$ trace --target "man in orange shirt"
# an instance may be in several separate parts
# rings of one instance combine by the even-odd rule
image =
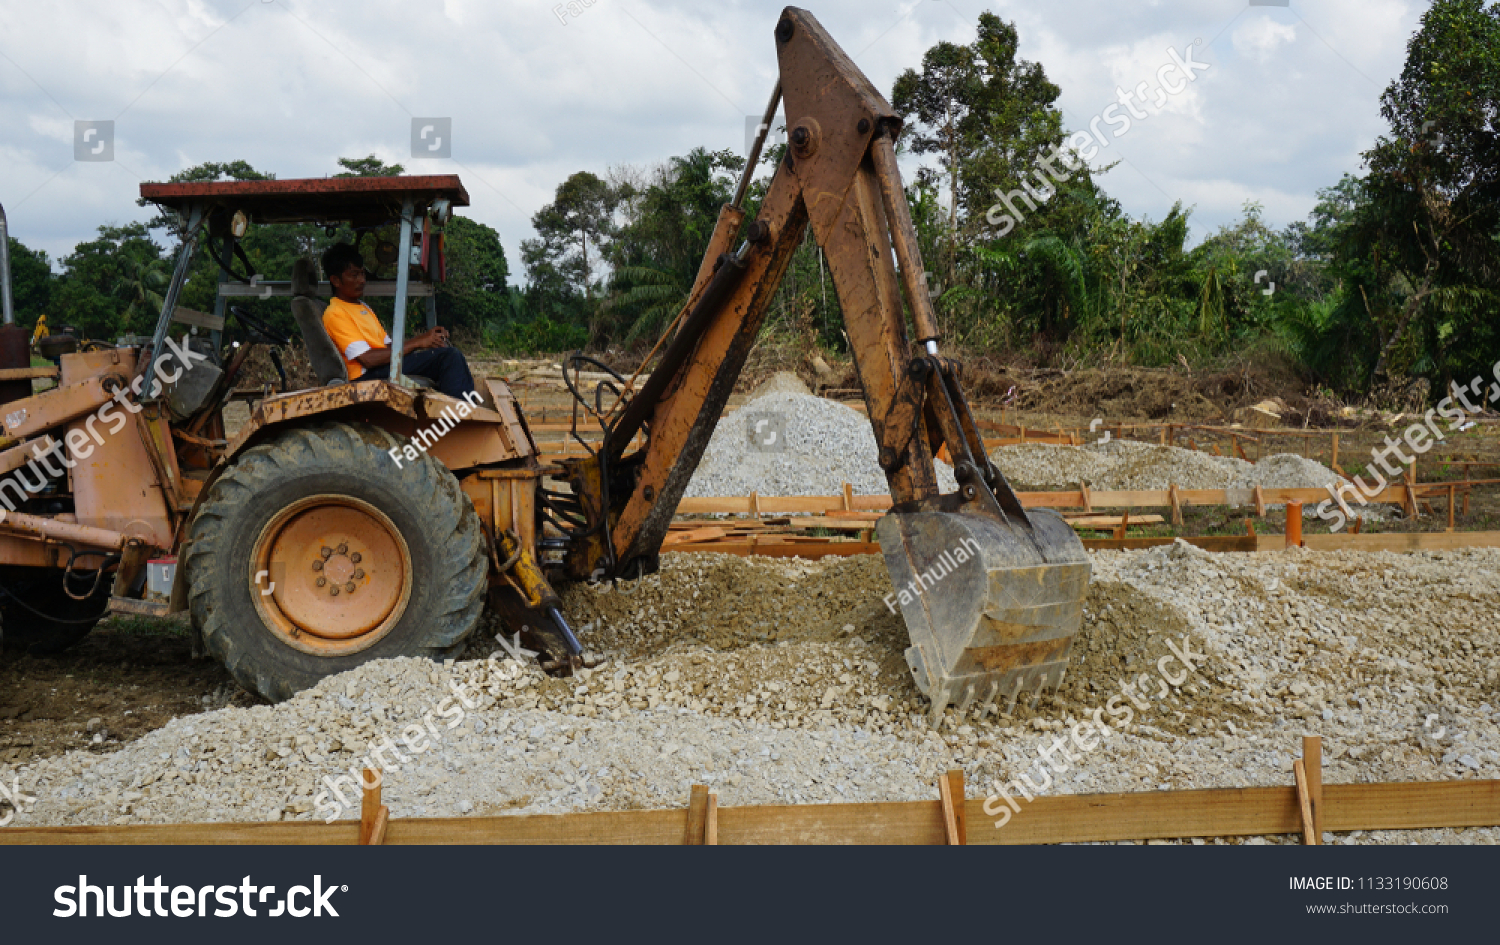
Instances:
[[[362,301],[366,279],[362,256],[350,244],[341,242],[330,247],[321,258],[334,294],[323,317],[324,326],[345,360],[350,381],[390,378],[391,339],[369,306]],[[476,390],[471,373],[463,354],[450,346],[447,329],[435,327],[404,341],[402,362],[403,373],[429,378],[441,393],[460,398]]]

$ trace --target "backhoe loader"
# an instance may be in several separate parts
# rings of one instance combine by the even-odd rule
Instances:
[[[48,442],[88,443],[92,411],[116,401],[125,425],[46,483],[25,510],[0,513],[0,581],[7,617],[53,644],[104,612],[167,613],[187,610],[204,646],[247,687],[275,701],[369,659],[401,655],[449,656],[463,647],[487,602],[554,672],[566,673],[595,659],[568,624],[553,587],[562,581],[631,581],[656,570],[662,541],[756,338],[790,258],[808,227],[827,258],[894,507],[875,528],[911,640],[905,658],[937,724],[947,709],[987,711],[1061,683],[1091,572],[1082,542],[1049,510],[1026,510],[988,456],[960,381],[961,366],[944,356],[895,153],[902,119],[807,11],[786,7],[773,31],[780,76],[732,203],[723,207],[689,297],[640,385],[579,352],[566,361],[575,422],[598,426],[588,455],[546,464],[507,385],[482,380],[479,405],[444,397],[400,369],[409,297],[431,298],[442,269],[441,227],[468,196],[453,176],[142,185],[141,194],[181,220],[182,247],[155,333],[141,343],[61,355],[60,387],[7,400],[0,468],[8,477]],[[399,232],[374,254],[395,276],[369,286],[394,298],[391,380],[350,381],[319,317],[327,290],[310,259],[298,260],[289,283],[264,283],[236,269],[236,241],[250,225],[281,222],[344,223],[358,233]],[[227,316],[274,342],[275,330],[227,302],[246,295],[288,295],[320,387],[260,394],[245,426],[226,439],[222,415],[240,364],[218,357]],[[207,242],[222,273],[215,313],[191,313],[176,304],[196,251]],[[759,210],[750,220],[743,203],[771,124],[784,103],[789,135]],[[29,590],[61,584],[78,623],[40,624],[55,596]],[[933,457],[942,447],[953,460],[957,491],[940,495]],[[207,340],[174,341],[169,329],[185,321],[208,332]],[[154,557],[167,577],[143,573]]]

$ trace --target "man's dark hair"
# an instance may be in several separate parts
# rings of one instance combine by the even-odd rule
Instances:
[[[364,263],[362,255],[351,245],[346,242],[340,242],[331,246],[322,256],[321,262],[326,277],[331,279],[337,276],[341,276],[349,269],[355,267],[363,268]]]

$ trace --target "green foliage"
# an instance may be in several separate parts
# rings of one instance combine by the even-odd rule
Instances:
[[[439,323],[453,328],[478,329],[503,321],[511,310],[508,288],[509,267],[499,235],[493,228],[467,218],[454,216],[444,229],[444,249],[447,262],[446,280],[438,284],[436,299]]]
[[[54,286],[49,260],[44,251],[31,249],[12,236],[8,240],[12,285],[12,295],[17,325],[28,328],[34,327],[37,318],[48,311],[49,303]]]

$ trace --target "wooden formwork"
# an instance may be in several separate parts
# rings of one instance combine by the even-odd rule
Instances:
[[[214,845],[239,844],[651,844],[834,844],[1019,845],[1301,834],[1305,843],[1320,844],[1324,832],[1452,828],[1500,825],[1500,780],[1339,784],[1321,783],[1321,738],[1303,738],[1303,756],[1294,763],[1294,784],[1283,786],[1047,796],[1021,802],[1007,819],[1001,797],[966,797],[962,772],[953,770],[940,777],[935,801],[722,807],[704,785],[692,785],[687,809],[450,818],[394,818],[375,787],[366,795],[360,821],[29,827],[0,828],[0,845],[131,844]]]

